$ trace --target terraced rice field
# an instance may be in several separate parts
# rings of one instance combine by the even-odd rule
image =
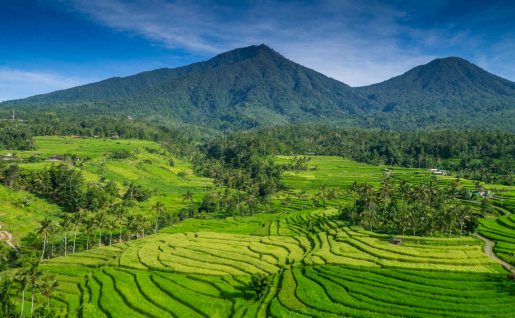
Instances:
[[[505,280],[506,273],[482,252],[481,242],[473,237],[453,238],[436,238],[404,237],[404,245],[393,245],[388,242],[389,237],[368,232],[358,228],[345,227],[331,214],[292,215],[268,224],[268,234],[258,235],[204,231],[160,233],[138,240],[50,260],[42,265],[45,270],[58,274],[60,285],[53,302],[60,303],[70,317],[199,317],[335,317],[345,315],[357,317],[510,317],[512,308],[515,304],[515,283]],[[264,296],[258,299],[248,285],[250,274],[263,273],[271,277],[272,283]],[[255,223],[257,217],[234,220],[238,223]]]
[[[390,236],[369,232],[357,227],[348,227],[337,218],[337,206],[349,199],[344,189],[354,181],[378,183],[385,167],[376,167],[333,157],[316,157],[309,165],[317,165],[317,170],[284,173],[284,181],[288,188],[274,197],[268,213],[222,219],[189,219],[145,238],[48,260],[41,265],[42,270],[57,274],[59,286],[52,301],[62,309],[65,317],[342,317],[514,317],[515,299],[515,282],[506,280],[506,271],[485,255],[481,241],[473,237],[435,238],[404,236],[402,245],[391,245]],[[167,166],[165,157],[142,149],[139,144],[136,159],[106,162],[106,175],[121,184],[125,181],[137,180],[147,185],[155,185],[161,193],[154,199],[174,207],[183,205],[181,194],[188,189],[200,196],[210,180],[189,176],[185,179],[178,176],[178,171],[190,171],[187,164],[177,160],[176,168]],[[496,254],[513,262],[514,218],[509,213],[501,218],[483,219],[479,232],[496,241]],[[339,190],[338,199],[318,207],[311,206],[309,196],[319,192],[322,185]],[[271,284],[259,300],[249,285],[251,274],[262,273],[270,277]],[[393,177],[416,182],[429,179],[429,174],[424,170],[395,168]],[[88,151],[94,159],[83,168],[94,180],[103,154],[77,143],[77,151]],[[279,202],[286,196],[290,196],[292,202],[287,209]],[[136,208],[147,212],[151,201]],[[48,154],[59,152],[55,145],[49,146]],[[307,191],[307,198],[300,198],[299,190]],[[156,163],[151,165],[143,162],[148,159]],[[51,145],[57,141],[43,139]]]
[[[497,256],[505,260],[515,266],[515,214],[508,214],[497,218],[486,218],[481,220],[478,232],[482,235],[494,241],[495,241],[494,251]]]
[[[22,169],[42,169],[49,165],[57,163],[46,161],[48,157],[55,155],[74,154],[84,159],[84,166],[79,168],[88,182],[97,182],[103,177],[116,182],[122,193],[126,188],[127,183],[134,182],[150,189],[156,189],[158,193],[145,202],[130,207],[130,213],[148,213],[157,201],[162,202],[169,211],[176,211],[190,203],[183,199],[182,195],[189,191],[193,194],[193,201],[199,201],[207,189],[212,186],[211,180],[193,175],[190,164],[174,157],[157,144],[153,142],[140,140],[117,140],[93,138],[72,138],[52,136],[35,137],[37,150],[16,152],[21,161],[17,162]],[[49,216],[53,219],[58,220],[58,216],[63,210],[56,205],[23,191],[13,191],[0,184],[0,223],[2,229],[12,233],[16,241],[36,228],[38,224],[45,216]],[[125,159],[111,159],[110,155],[115,151],[126,150],[132,153],[133,157]],[[38,157],[38,162],[27,162],[30,157]],[[17,202],[27,202],[26,206],[17,205]],[[11,152],[3,149],[0,154]],[[175,163],[172,167],[169,163],[170,159]]]

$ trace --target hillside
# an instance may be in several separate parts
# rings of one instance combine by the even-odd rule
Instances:
[[[50,251],[38,266],[42,276],[56,281],[48,299],[36,293],[37,303],[46,303],[66,317],[336,317],[344,315],[355,317],[464,317],[511,316],[515,283],[506,279],[507,272],[484,252],[482,241],[473,236],[439,230],[434,236],[422,235],[433,220],[443,220],[440,215],[422,222],[418,214],[404,214],[415,229],[395,234],[403,244],[392,244],[393,233],[367,230],[362,225],[353,225],[343,216],[342,209],[356,204],[356,194],[369,186],[378,191],[385,185],[385,171],[390,171],[392,185],[408,182],[406,193],[416,194],[418,189],[425,190],[433,176],[428,170],[360,163],[337,156],[313,156],[303,169],[287,169],[280,175],[284,186],[263,204],[235,203],[242,197],[240,192],[211,184],[212,180],[192,175],[189,163],[178,159],[155,143],[141,140],[56,137],[35,137],[36,150],[18,151],[16,161],[23,171],[41,170],[62,163],[81,171],[89,184],[99,184],[105,179],[114,181],[122,194],[134,182],[158,191],[147,201],[130,203],[119,220],[116,207],[121,197],[106,209],[109,222],[101,224],[103,210],[86,212],[78,228],[78,252],[70,248],[74,231],[72,226],[64,230],[61,209],[27,193],[0,187],[0,196],[7,199],[30,198],[29,206],[16,209],[16,218],[2,220],[3,229],[15,233],[15,239],[33,230],[44,216],[51,216],[56,227],[50,233]],[[479,233],[496,241],[495,253],[512,263],[512,254],[514,187],[484,184],[486,188],[503,195],[492,197],[494,210],[506,216],[496,219],[492,215],[481,222]],[[258,273],[268,278],[267,286],[260,297],[251,282]],[[454,176],[438,176],[438,188],[443,189],[455,182]],[[288,165],[296,156],[275,156],[269,158],[278,164]],[[82,158],[54,163],[46,160],[50,156],[63,155]],[[18,308],[23,300],[18,289],[14,288],[9,293]],[[464,203],[478,213],[482,204],[476,197]],[[373,206],[383,207],[381,196],[372,191]],[[206,204],[219,207],[225,213],[199,209]],[[30,316],[30,293],[26,293],[24,313]],[[465,190],[476,187],[471,180],[461,180]],[[37,256],[41,255],[41,241],[35,241]],[[10,279],[17,269],[1,272]],[[201,212],[181,217],[195,207]],[[163,202],[163,211],[156,213],[157,202]],[[62,243],[67,234],[70,241],[67,249]],[[235,208],[223,204],[224,196]],[[10,203],[0,208],[8,209],[15,205]],[[88,227],[90,219],[95,221],[93,228]],[[161,230],[153,234],[159,222]],[[442,211],[449,211],[444,202]],[[431,193],[441,193],[435,187]],[[427,198],[422,190],[420,198]]]
[[[226,131],[298,123],[320,123],[341,126],[367,127],[402,130],[426,128],[472,128],[513,130],[515,126],[515,83],[489,73],[463,59],[454,57],[437,59],[384,82],[364,87],[352,88],[347,85],[289,60],[263,44],[237,49],[223,53],[207,61],[173,69],[165,68],[121,78],[114,78],[78,87],[0,104],[0,116],[10,116],[11,108],[16,108],[18,116],[24,118],[34,118],[34,111],[55,112],[68,119],[91,117],[102,115],[130,116],[137,120],[168,125],[186,124]]]
[[[88,185],[99,185],[106,180],[114,181],[120,194],[127,190],[129,184],[134,183],[155,191],[154,195],[142,202],[136,202],[128,208],[127,213],[134,215],[142,213],[147,216],[154,205],[158,202],[162,203],[168,210],[176,212],[189,204],[182,196],[190,191],[193,200],[198,200],[211,185],[211,180],[193,175],[190,163],[176,158],[161,147],[153,142],[139,140],[116,140],[95,138],[83,139],[51,136],[53,137],[35,137],[37,150],[16,152],[16,162],[22,171],[41,171],[52,166],[58,166],[62,164],[73,167],[83,175]],[[0,188],[0,225],[2,229],[12,233],[15,242],[19,242],[21,237],[33,231],[46,216],[58,221],[62,218],[63,212],[70,212],[52,202],[20,189],[10,189],[2,184]],[[126,152],[131,155],[126,158],[113,158],[113,153]],[[48,158],[54,156],[65,156],[64,160],[49,161]],[[76,156],[80,158],[80,163],[76,164],[69,156]],[[0,157],[11,152],[7,150],[0,150]]]
[[[454,57],[433,60],[427,64],[416,67],[401,75],[380,83],[356,89],[364,94],[372,101],[378,103],[379,118],[396,117],[409,125],[425,118],[431,118],[435,124],[450,124],[454,122],[460,126],[468,122],[471,128],[476,127],[478,122],[482,122],[487,127],[513,125],[515,102],[515,83],[494,75],[463,59]]]
[[[40,266],[43,271],[55,274],[59,283],[51,301],[70,317],[304,317],[338,317],[344,315],[355,317],[465,317],[510,316],[512,312],[514,283],[505,279],[506,272],[483,252],[481,241],[471,236],[433,237],[402,235],[403,245],[390,244],[391,235],[374,233],[359,227],[350,226],[338,216],[337,206],[352,199],[346,190],[354,181],[368,182],[378,187],[385,167],[362,164],[337,157],[315,156],[310,164],[311,170],[286,172],[283,179],[288,188],[276,196],[292,198],[290,206],[285,209],[274,201],[272,213],[214,219],[191,218],[147,237],[44,261]],[[431,177],[426,170],[393,167],[393,178],[417,183],[426,181]],[[342,190],[337,199],[325,201],[321,207],[310,205],[311,198],[323,187]],[[249,281],[257,272],[270,277],[270,287],[258,298]],[[452,182],[453,177],[441,177],[441,183]],[[291,157],[280,156],[276,161],[287,162]],[[472,186],[471,181],[465,180],[467,186]],[[301,188],[307,195],[302,196]]]
[[[329,118],[346,118],[353,114],[361,113],[369,106],[370,101],[353,91],[349,86],[288,60],[265,45],[260,45],[238,49],[221,54],[207,61],[173,69],[161,69],[123,78],[113,78],[100,82],[3,104],[4,107],[13,106],[26,109],[58,110],[67,114],[95,114],[104,113],[128,115],[145,120],[156,120],[167,123],[177,122],[208,126],[223,129],[242,129],[265,125],[322,120]]]

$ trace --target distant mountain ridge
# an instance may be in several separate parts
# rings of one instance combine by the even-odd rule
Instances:
[[[436,59],[427,64],[416,67],[401,75],[380,83],[364,87],[357,88],[371,99],[383,104],[395,104],[405,110],[414,107],[430,107],[439,104],[446,104],[450,99],[454,107],[466,107],[466,104],[475,103],[481,103],[486,97],[496,101],[494,105],[501,105],[512,106],[515,99],[515,83],[489,73],[484,70],[465,60],[457,57]],[[418,96],[421,100],[415,100]]]
[[[453,57],[435,60],[384,82],[364,87],[354,88],[287,59],[265,44],[232,50],[218,55],[207,61],[172,69],[165,68],[141,73],[123,78],[118,77],[65,90],[2,103],[0,109],[15,107],[22,112],[52,111],[71,116],[92,116],[101,114],[130,116],[140,120],[167,124],[180,123],[204,126],[222,130],[239,130],[265,126],[295,123],[322,123],[326,124],[401,129],[444,127],[499,129],[513,130],[515,103],[515,83],[491,74],[460,58]]]

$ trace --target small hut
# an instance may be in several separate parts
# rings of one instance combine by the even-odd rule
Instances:
[[[11,153],[8,153],[4,155],[3,154],[2,159],[5,161],[12,161],[16,160],[16,156],[15,155]]]
[[[397,238],[391,238],[390,243],[396,245],[401,245],[403,241],[401,240],[403,239]]]
[[[64,156],[60,155],[54,155],[50,156],[47,160],[52,162],[56,162],[63,161],[65,159]]]

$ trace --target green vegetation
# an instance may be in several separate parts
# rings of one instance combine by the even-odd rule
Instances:
[[[202,195],[211,185],[210,180],[193,175],[190,165],[183,161],[170,155],[167,151],[153,142],[137,140],[89,139],[58,137],[34,137],[38,149],[27,151],[18,151],[16,161],[2,161],[4,172],[0,178],[4,186],[0,186],[0,195],[7,199],[0,202],[0,214],[9,216],[0,220],[1,229],[12,233],[16,242],[29,231],[35,229],[39,221],[48,216],[57,221],[61,218],[62,212],[91,211],[107,213],[113,218],[123,215],[140,215],[160,202],[166,211],[161,211],[161,228],[167,219],[179,218],[180,211],[189,206],[191,202],[183,198],[185,193],[191,193],[191,200],[200,200]],[[120,159],[111,158],[111,154],[126,151],[133,153],[130,158]],[[10,151],[0,151],[0,155]],[[107,224],[104,232],[108,232]]]
[[[90,138],[35,137],[36,150],[18,151],[16,160],[9,161],[5,167],[15,164],[18,170],[10,179],[4,173],[2,190],[9,199],[8,208],[14,205],[10,194],[29,199],[29,204],[16,206],[19,217],[38,206],[48,205],[49,210],[35,212],[32,223],[20,225],[17,219],[2,221],[2,225],[18,237],[28,232],[34,232],[16,241],[19,251],[0,250],[0,259],[11,268],[3,273],[0,287],[9,297],[0,297],[3,313],[33,312],[42,317],[66,316],[71,317],[336,317],[344,315],[355,317],[491,317],[510,317],[514,303],[515,282],[506,279],[506,270],[485,254],[482,241],[468,234],[474,231],[475,218],[480,218],[478,232],[496,241],[496,254],[511,263],[514,191],[511,186],[480,184],[447,176],[432,176],[429,170],[365,164],[333,156],[263,156],[251,148],[237,150],[231,146],[196,157],[192,166],[151,141]],[[406,211],[422,208],[415,221],[432,214],[436,223],[423,223],[414,230],[395,223],[402,205]],[[468,209],[475,217],[445,222],[439,217],[454,209]],[[77,209],[60,201],[61,195],[80,199]],[[215,171],[213,180],[196,176],[191,167],[204,174]],[[43,187],[36,180],[62,180]],[[270,191],[259,192],[259,187],[271,183]],[[46,161],[57,154],[59,162]],[[375,215],[371,223],[366,215]],[[477,194],[481,189],[488,195]]]
[[[204,62],[174,69],[162,69],[0,104],[0,316],[9,317],[373,317],[513,317],[515,304],[515,253],[514,122],[515,84],[493,75],[459,58],[439,59],[383,83],[355,89],[288,60],[265,45],[232,50]]]
[[[102,315],[117,317],[124,315],[165,317],[172,316],[247,317],[278,316],[299,314],[320,316],[350,314],[354,316],[405,315],[409,313],[415,317],[436,316],[461,316],[482,317],[494,314],[508,317],[515,300],[511,295],[515,284],[505,280],[505,275],[499,266],[483,254],[480,241],[471,237],[453,238],[430,238],[405,236],[403,246],[389,244],[389,236],[376,234],[357,228],[346,228],[336,216],[316,213],[286,216],[274,226],[283,235],[271,234],[264,236],[207,232],[180,232],[181,224],[174,230],[175,234],[157,234],[135,241],[48,260],[40,266],[46,271],[57,275],[61,283],[53,297],[65,303],[70,316],[83,315],[94,309]],[[265,214],[252,217],[239,218],[241,223],[258,222]],[[256,295],[256,285],[263,287],[261,298]],[[205,221],[191,219],[199,228]],[[262,279],[270,282],[265,284],[256,284]]]
[[[324,155],[339,156],[376,165],[385,165],[418,168],[439,168],[459,177],[493,183],[513,185],[513,171],[515,152],[515,139],[513,134],[500,132],[440,130],[430,131],[409,131],[401,132],[336,128],[325,126],[316,126],[297,125],[293,126],[282,126],[238,133],[218,138],[207,145],[206,153],[216,157],[225,152],[236,152],[243,151],[260,155],[279,155],[302,154],[308,157],[314,155]],[[365,181],[353,180],[360,183]]]
[[[296,123],[315,123],[320,121],[337,126],[367,127],[406,130],[425,128],[479,129],[514,131],[514,120],[515,84],[492,74],[459,58],[438,59],[413,69],[402,75],[381,83],[366,87],[354,88],[290,61],[265,45],[242,48],[223,53],[207,61],[173,69],[164,68],[121,78],[114,78],[65,90],[0,104],[0,118],[10,118],[11,111],[14,107],[19,118],[34,119],[48,112],[58,113],[65,118],[87,118],[116,116],[133,118],[144,122],[169,126],[185,125],[196,125],[216,130],[231,131]]]
[[[493,217],[489,217],[481,220],[478,232],[482,235],[496,242],[495,243],[494,251],[496,255],[510,263],[515,265],[515,214],[506,214],[508,215],[501,216],[497,218]]]

